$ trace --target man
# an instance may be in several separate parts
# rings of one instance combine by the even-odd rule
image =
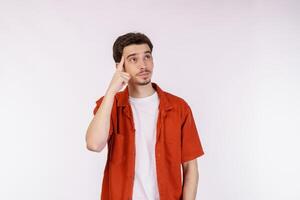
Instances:
[[[116,70],[104,96],[97,100],[93,111],[94,117],[90,123],[86,135],[87,148],[92,151],[101,152],[108,143],[108,152],[102,185],[101,200],[159,200],[195,200],[199,176],[196,158],[204,154],[190,107],[183,99],[161,89],[157,83],[151,82],[153,71],[152,43],[148,37],[141,33],[128,33],[118,37],[113,46],[113,57],[116,63]],[[181,166],[183,173],[183,184],[182,181]],[[127,87],[121,92],[123,85]]]

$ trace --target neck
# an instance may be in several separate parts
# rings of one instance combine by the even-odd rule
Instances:
[[[146,97],[152,95],[155,91],[156,90],[152,87],[152,83],[150,82],[146,85],[140,85],[132,84],[128,84],[128,91],[130,96],[134,98],[141,98]]]

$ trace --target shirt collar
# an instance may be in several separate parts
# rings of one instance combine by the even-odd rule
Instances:
[[[165,91],[164,91],[159,87],[157,83],[153,82],[151,82],[152,86],[156,91],[158,95],[160,101],[159,104],[159,109],[163,109],[168,110],[172,108],[173,107],[171,103],[169,101],[166,95]],[[117,100],[117,106],[125,106],[129,105],[129,97],[128,84],[125,89],[117,94],[116,96]]]

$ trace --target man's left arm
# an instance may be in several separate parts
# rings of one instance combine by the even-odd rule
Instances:
[[[185,112],[181,128],[181,161],[183,172],[183,182],[181,200],[195,200],[198,186],[199,173],[198,172],[197,157],[204,155],[204,153],[199,136],[194,118],[190,107],[186,102],[184,112]]]
[[[199,176],[197,161],[197,159],[194,159],[183,163],[182,165],[183,173],[183,187],[182,200],[195,200],[197,191]]]

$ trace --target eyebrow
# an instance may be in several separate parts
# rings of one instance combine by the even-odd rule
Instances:
[[[128,58],[132,56],[137,55],[137,53],[132,53],[134,54],[130,54],[125,58]],[[151,54],[151,51],[148,50],[144,52],[144,54],[149,53]]]

